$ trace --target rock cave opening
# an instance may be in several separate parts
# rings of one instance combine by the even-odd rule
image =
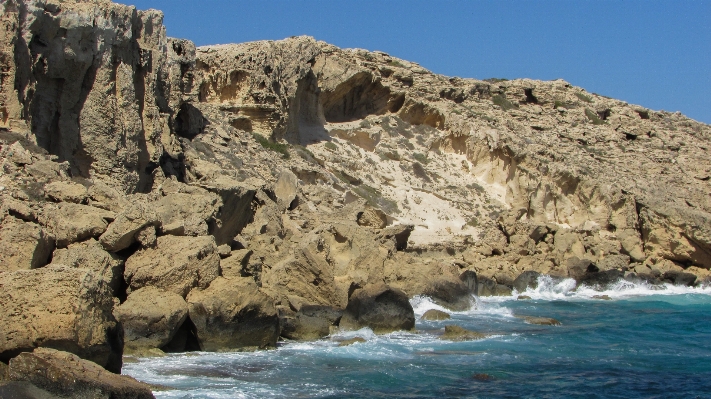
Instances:
[[[188,315],[186,319],[178,329],[170,342],[161,348],[162,352],[171,353],[192,352],[201,350],[200,344],[198,338],[197,328]]]
[[[390,89],[384,86],[380,80],[376,79],[369,73],[363,72],[354,75],[331,91],[321,91],[320,98],[324,116],[327,122],[332,123],[348,122],[362,119],[369,115],[381,115],[389,112],[393,113],[399,111],[405,100],[404,93],[393,94]]]

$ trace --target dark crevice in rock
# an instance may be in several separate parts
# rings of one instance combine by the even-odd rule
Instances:
[[[179,136],[191,140],[197,136],[197,135],[202,133],[207,123],[201,111],[191,104],[189,103],[183,103],[175,119],[175,133]]]
[[[526,88],[528,89],[524,89],[524,91],[526,98],[525,102],[529,104],[538,104],[539,100],[538,99],[533,93],[533,89],[531,88]]]
[[[181,326],[179,328],[170,342],[161,348],[161,350],[167,353],[175,353],[197,351],[201,350],[200,344],[198,338],[197,328],[189,316],[188,316]]]

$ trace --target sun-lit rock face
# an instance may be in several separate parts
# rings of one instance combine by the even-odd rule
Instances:
[[[71,274],[83,307],[92,307],[84,292],[101,292],[102,326],[113,335],[115,319],[153,321],[158,333],[133,326],[127,337],[139,347],[155,345],[169,351],[271,347],[279,335],[293,339],[314,339],[346,326],[380,328],[383,317],[406,310],[401,298],[424,295],[451,311],[469,308],[471,295],[502,295],[536,284],[539,272],[602,287],[621,278],[690,285],[709,283],[711,262],[711,127],[675,113],[655,111],[591,93],[562,81],[480,80],[445,77],[384,53],[336,47],[309,37],[195,48],[191,41],[166,38],[161,14],[103,1],[6,0],[0,20],[0,162],[0,277],[18,286],[36,280],[47,287],[42,306],[62,309],[70,323],[59,323],[63,348],[96,361],[89,342],[73,342],[73,324],[87,324],[86,314],[52,302],[55,278]],[[7,358],[47,343],[54,333],[38,338],[23,333],[49,324],[24,320],[11,333],[0,323],[0,335],[13,333],[13,342],[2,349]],[[120,352],[119,335],[95,340],[104,357]],[[361,304],[383,303],[371,318]],[[152,301],[159,305],[147,312],[132,309]],[[17,309],[33,304],[17,296]]]

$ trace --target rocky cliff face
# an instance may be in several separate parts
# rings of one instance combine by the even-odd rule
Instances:
[[[22,311],[0,311],[0,361],[41,346],[69,351],[116,371],[124,340],[130,352],[159,347],[165,351],[271,347],[279,336],[295,339],[318,339],[343,324],[371,327],[380,331],[410,325],[412,309],[403,297],[426,294],[449,309],[467,309],[471,294],[496,295],[527,287],[539,272],[599,286],[621,278],[684,284],[707,284],[711,265],[711,127],[677,114],[654,111],[583,91],[563,81],[484,81],[445,77],[384,53],[341,49],[308,37],[196,48],[188,41],[166,38],[161,14],[101,1],[4,0],[0,41],[0,157],[1,161],[0,282],[3,298]],[[52,275],[67,276],[45,290],[63,304],[34,300],[26,284],[52,285]],[[44,314],[55,314],[60,329],[45,328]],[[23,336],[29,325],[37,334]]]

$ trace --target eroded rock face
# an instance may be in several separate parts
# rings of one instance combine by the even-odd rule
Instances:
[[[3,305],[0,309],[0,360],[7,361],[22,352],[30,351],[38,347],[48,347],[71,352],[85,359],[90,360],[115,373],[121,372],[122,332],[112,313],[114,303],[109,286],[100,277],[90,270],[56,266],[34,270],[0,273],[0,301]]]
[[[3,40],[15,44],[8,57],[2,57],[3,70],[9,70],[9,81],[3,83],[0,93],[0,106],[3,126],[11,126],[32,132],[38,145],[58,157],[60,161],[68,161],[73,175],[87,177],[94,176],[115,179],[122,191],[134,191],[150,188],[150,163],[159,164],[161,141],[173,118],[171,90],[180,91],[181,74],[178,67],[177,76],[171,76],[174,71],[171,65],[180,62],[179,57],[168,43],[162,23],[162,13],[153,10],[144,11],[102,0],[92,3],[68,1],[46,5],[44,1],[12,0],[3,5]]]
[[[207,351],[230,350],[235,349],[272,348],[276,346],[276,341],[279,336],[279,319],[272,299],[260,292],[253,279],[249,278],[227,278],[219,277],[211,283],[209,287],[203,290],[193,290],[187,299],[190,317],[197,329],[197,334],[201,349]]]
[[[37,224],[29,222],[24,222],[13,217],[6,217],[0,225],[0,268],[0,272],[39,268],[47,264],[54,247],[54,241],[51,235],[47,231]]]
[[[111,373],[95,363],[81,358],[71,353],[48,348],[38,348],[31,352],[25,352],[10,360],[9,367],[9,379],[13,381],[26,381],[52,394],[65,398],[105,398],[128,399],[145,399],[154,398],[150,387],[128,376]]]
[[[47,207],[43,216],[40,220],[53,235],[55,237],[57,247],[64,248],[72,243],[85,240],[89,238],[98,238],[106,231],[110,221],[115,219],[116,215],[112,212],[101,209],[79,204],[69,203],[61,203],[54,207]]]
[[[114,309],[113,313],[116,319],[123,325],[125,350],[129,352],[143,349],[160,348],[171,342],[178,330],[185,321],[188,315],[188,306],[182,296],[153,287],[145,287],[132,292],[124,303]]]
[[[381,283],[367,286],[354,292],[351,296],[340,323],[340,327],[347,330],[355,330],[365,327],[370,328],[377,333],[385,333],[400,330],[409,330],[414,328],[415,321],[414,312],[406,296],[403,292]]]
[[[67,248],[55,250],[52,256],[52,264],[61,265],[75,268],[92,270],[96,275],[101,277],[110,288],[113,295],[119,296],[123,281],[124,261],[118,256],[104,250],[100,243],[92,239],[84,242],[71,244]]]
[[[212,281],[219,276],[219,268],[220,260],[214,238],[210,236],[200,237],[162,236],[157,239],[156,247],[142,250],[127,259],[124,275],[127,284],[132,291],[149,286],[162,289],[184,297],[194,288],[207,288]]]

